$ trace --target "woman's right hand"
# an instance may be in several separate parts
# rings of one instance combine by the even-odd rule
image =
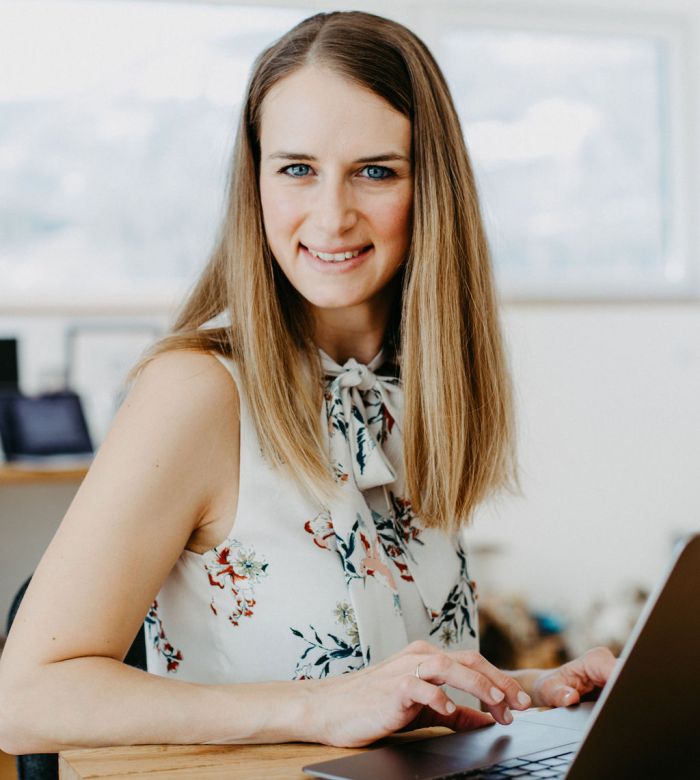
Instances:
[[[509,709],[523,710],[530,706],[531,700],[516,680],[495,667],[476,651],[465,650],[448,652],[426,641],[416,641],[380,663],[358,671],[318,681],[315,691],[321,702],[315,709],[321,722],[316,721],[312,738],[325,744],[343,747],[361,747],[397,731],[430,726],[445,726],[457,731],[467,731],[495,723],[508,724],[514,719]],[[455,704],[441,687],[445,684],[467,692],[480,700],[487,713]],[[415,676],[418,667],[420,676]]]

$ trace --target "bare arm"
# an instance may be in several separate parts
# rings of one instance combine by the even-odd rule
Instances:
[[[10,753],[53,752],[67,748],[123,744],[167,743],[316,741],[338,746],[359,747],[405,727],[444,725],[460,731],[512,720],[508,707],[522,709],[530,703],[517,683],[472,651],[446,652],[426,642],[416,642],[376,665],[330,679],[226,685],[197,685],[156,676],[123,665],[123,658],[160,586],[195,531],[209,521],[219,486],[239,475],[238,457],[239,411],[235,386],[225,370],[212,356],[182,352],[160,356],[145,370],[120,411],[87,476],[35,572],[14,623],[0,665],[0,748]],[[484,702],[492,715],[453,705],[442,687],[444,683],[469,692]],[[421,678],[414,674],[420,663]]]
[[[307,730],[312,681],[221,685],[197,685],[148,674],[110,658],[85,657],[54,663],[40,671],[30,685],[20,683],[1,694],[3,698],[17,696],[15,701],[10,700],[7,715],[11,720],[3,730],[0,748],[10,753],[58,752],[69,748],[135,744],[268,743],[295,741],[314,741]]]
[[[214,357],[187,351],[157,357],[145,370],[129,394],[93,464],[36,571],[18,613],[0,663],[0,747],[11,752],[48,752],[74,746],[151,743],[186,743],[239,738],[247,742],[298,739],[297,724],[305,722],[300,711],[308,688],[290,683],[226,686],[196,685],[158,677],[123,665],[122,660],[161,584],[206,513],[209,502],[221,479],[238,479],[237,447],[239,420],[238,398],[232,379]]]

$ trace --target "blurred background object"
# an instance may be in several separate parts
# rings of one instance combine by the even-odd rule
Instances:
[[[622,592],[610,594],[592,604],[586,614],[580,616],[535,612],[524,597],[494,593],[480,602],[479,608],[481,653],[497,666],[504,669],[549,668],[557,666],[580,655],[592,647],[607,646],[615,655],[619,655],[646,602],[649,592],[642,588],[625,588]]]
[[[531,612],[525,599],[515,596],[500,596],[494,593],[480,603],[479,608],[480,632],[480,652],[495,665],[504,669],[539,668],[549,668],[557,666],[570,658],[566,650],[563,634],[563,626],[551,615],[541,615]]]
[[[163,332],[162,327],[150,321],[113,322],[106,320],[72,324],[65,329],[65,387],[75,390],[85,399],[86,412],[91,422],[92,433],[96,440],[102,441],[112,419],[123,399],[125,391],[124,380],[129,370],[138,360],[141,355]]]
[[[13,392],[18,390],[18,371],[17,338],[0,338],[0,394],[7,392]]]
[[[643,587],[626,586],[619,591],[608,595],[606,599],[597,600],[590,606],[587,614],[571,627],[567,634],[567,646],[571,655],[578,655],[586,649],[598,645],[604,645],[610,648],[615,655],[619,655],[649,596],[649,591]]]
[[[87,427],[79,394],[68,391],[63,392],[28,397],[18,393],[0,396],[0,438],[6,460],[14,462],[35,463],[57,456],[86,456],[94,451]]]

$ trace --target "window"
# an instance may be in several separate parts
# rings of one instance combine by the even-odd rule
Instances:
[[[639,31],[631,21],[628,30],[590,29],[590,21],[579,29],[562,29],[561,20],[535,28],[524,19],[521,26],[496,26],[483,21],[464,22],[438,31],[440,61],[453,93],[478,180],[484,214],[501,288],[508,298],[653,297],[690,293],[693,282],[683,211],[682,168],[678,157],[682,150],[683,104],[676,94],[681,75],[681,59],[688,51],[680,34]]]
[[[0,303],[69,300],[72,306],[97,299],[174,303],[190,285],[207,260],[220,219],[226,176],[241,100],[251,64],[261,50],[310,12],[296,9],[196,3],[108,0],[20,0],[3,4],[0,31],[0,165],[0,273]]]
[[[5,0],[0,27],[0,263],[0,311],[64,301],[72,309],[99,301],[164,309],[178,301],[206,263],[220,221],[227,171],[242,96],[253,59],[266,45],[327,2],[296,8],[281,0],[266,5],[148,0]],[[400,17],[431,45],[450,83],[476,170],[501,290],[509,298],[656,297],[691,294],[695,290],[691,252],[693,170],[685,163],[692,134],[687,106],[698,99],[694,80],[684,77],[692,53],[688,19],[659,0],[649,3],[655,19],[646,22],[644,13],[593,11],[584,2],[560,4],[475,0],[466,9],[461,2],[438,2],[429,8],[380,2],[372,11]]]

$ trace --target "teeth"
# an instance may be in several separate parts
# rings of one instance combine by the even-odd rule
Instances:
[[[358,256],[362,250],[357,250],[353,252],[337,253],[332,253],[318,252],[308,247],[308,251],[313,255],[326,262],[340,262]]]

